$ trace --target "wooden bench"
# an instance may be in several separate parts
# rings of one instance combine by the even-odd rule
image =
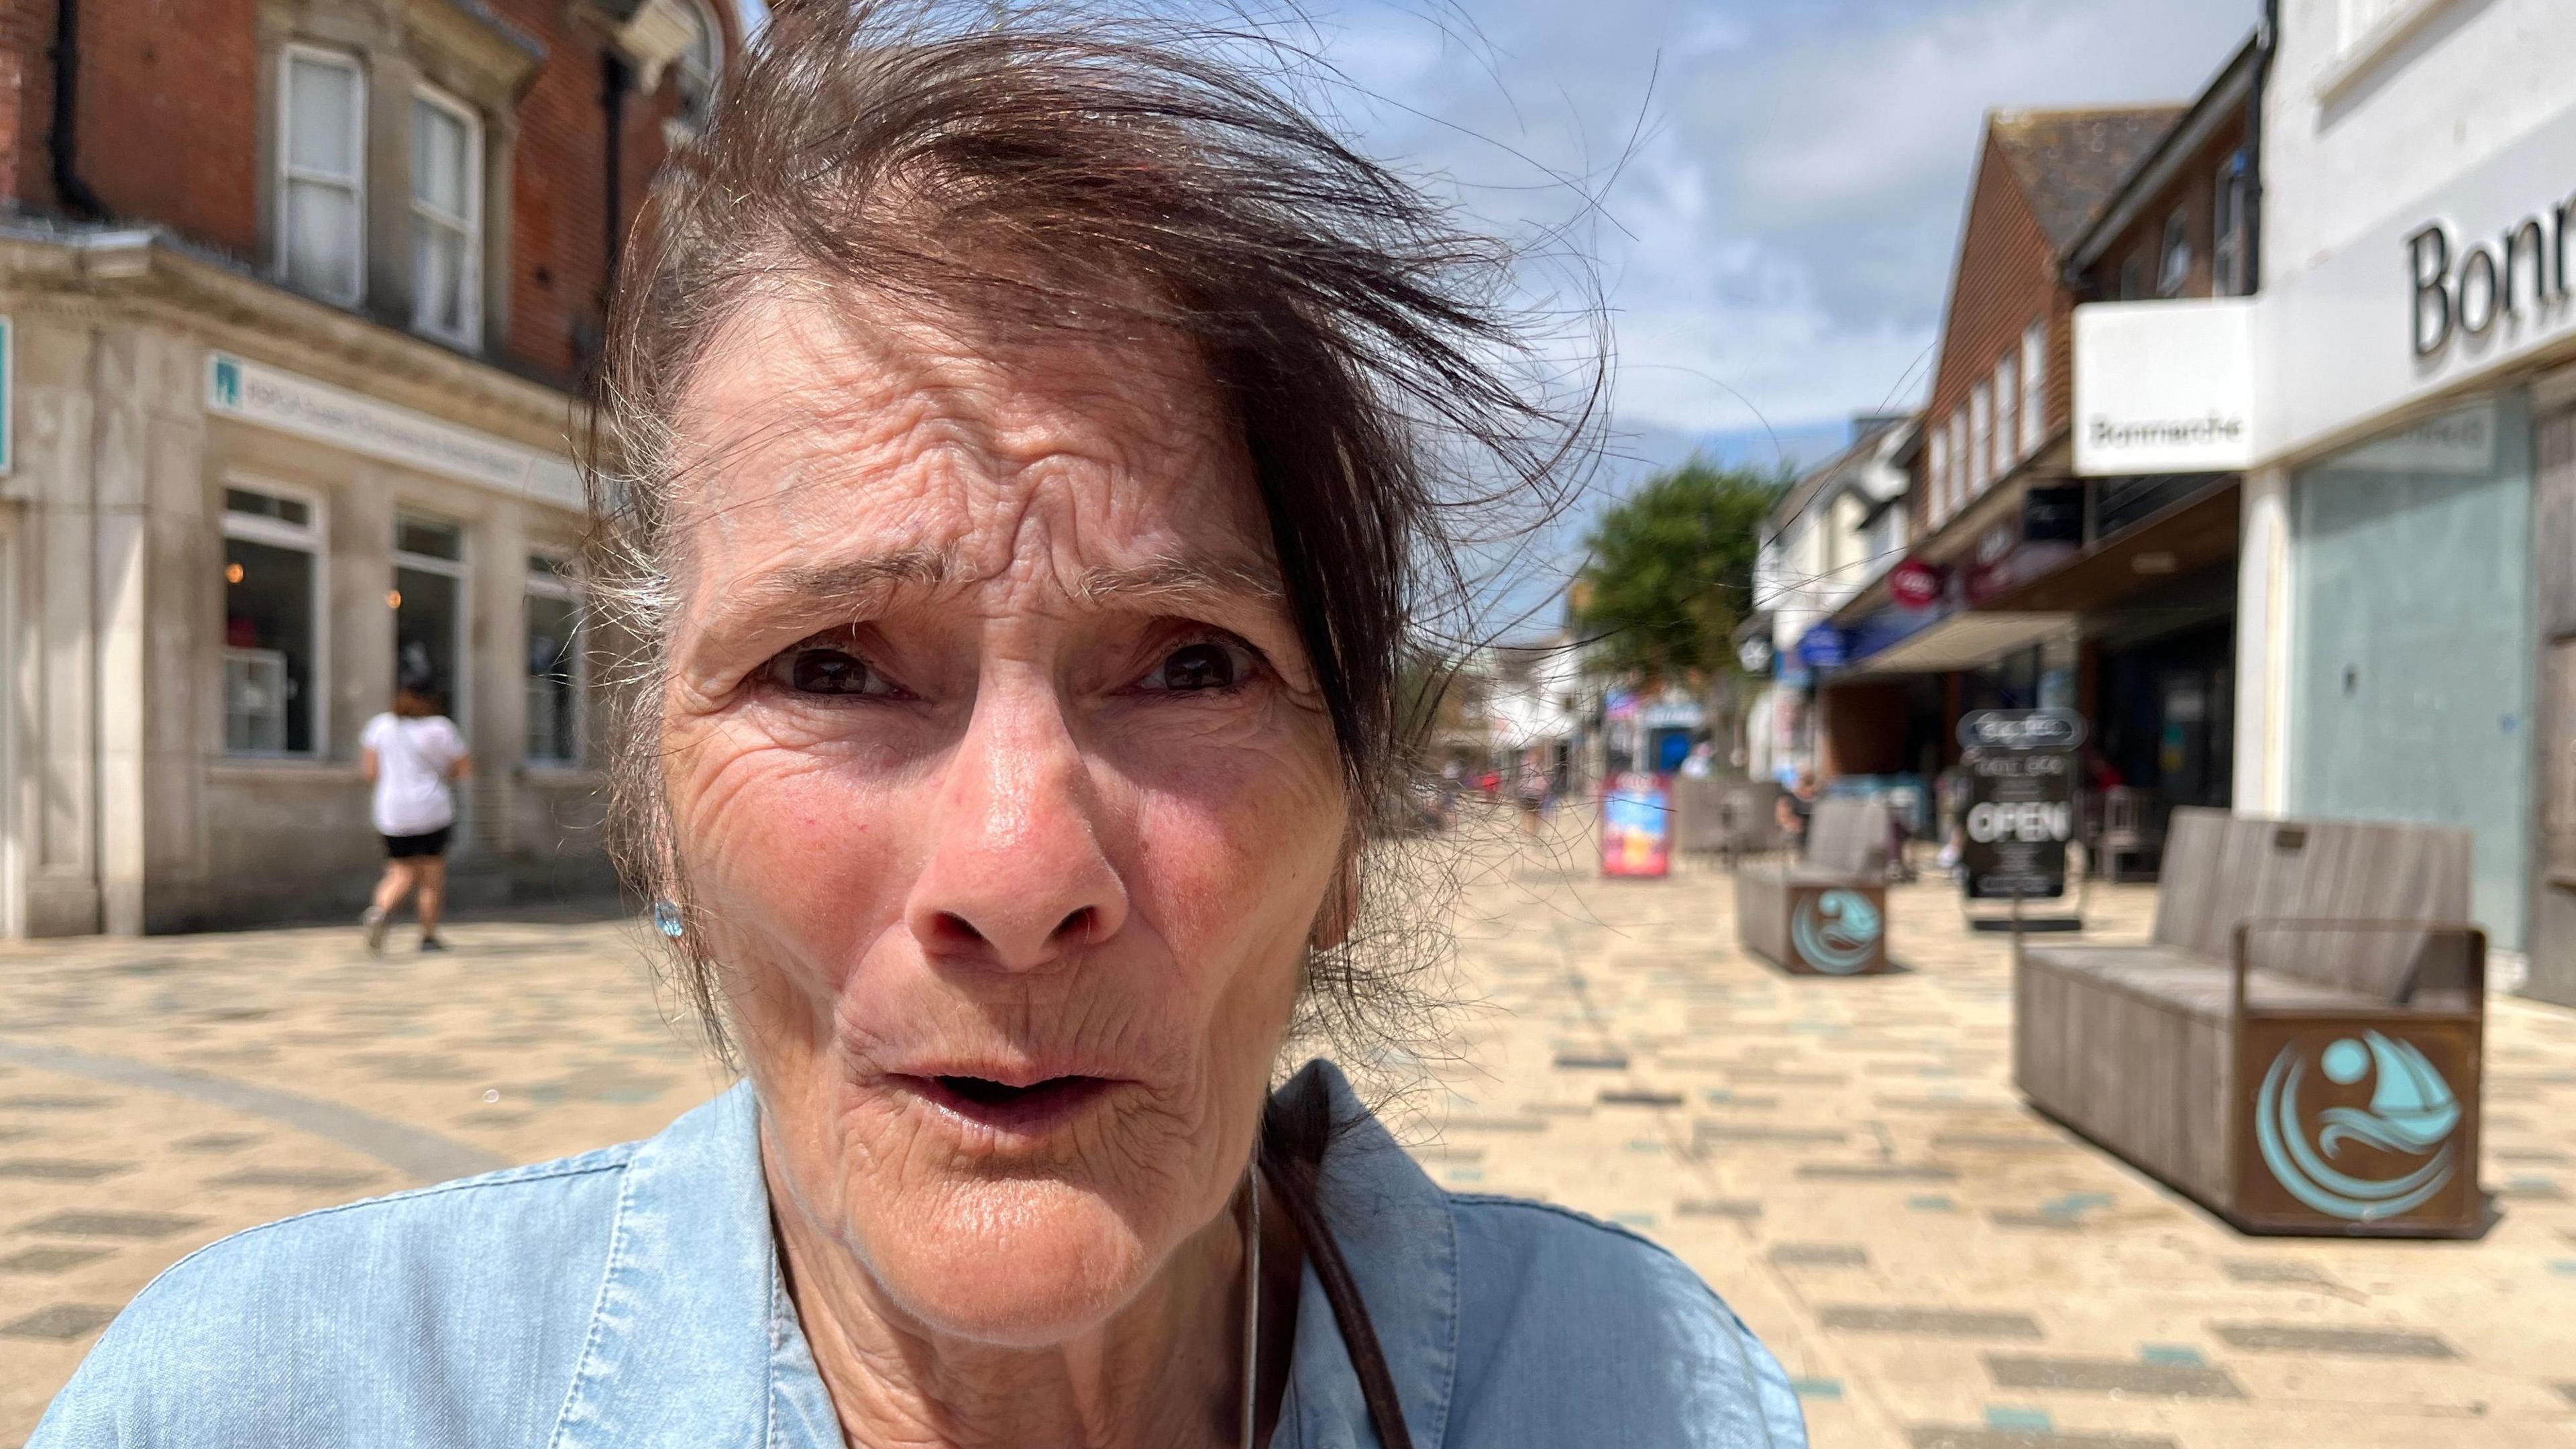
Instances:
[[[2445,1237],[2482,1234],[2491,1217],[2478,1181],[2485,940],[2469,916],[2472,843],[2467,831],[2420,826],[2264,819],[2179,808],[2171,815],[2150,945],[2024,944],[2015,963],[2014,1079],[2029,1102],[2248,1232]]]
[[[1785,792],[1777,783],[1767,780],[1678,776],[1673,781],[1676,847],[1684,851],[1720,855],[1730,868],[1744,856],[1779,850],[1784,842],[1777,818],[1777,802]]]
[[[1891,831],[1887,806],[1881,800],[1825,799],[1814,807],[1804,859],[1746,863],[1735,874],[1738,935],[1743,947],[1793,974],[1860,975],[1884,972],[1888,967],[1884,936],[1887,854]]]

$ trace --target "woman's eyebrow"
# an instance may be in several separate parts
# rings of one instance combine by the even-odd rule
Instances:
[[[938,588],[957,574],[952,555],[943,550],[912,548],[823,563],[791,565],[730,582],[710,607],[717,625],[760,619],[781,612],[867,612],[879,609],[898,587]]]
[[[1183,558],[1165,558],[1134,566],[1087,569],[1076,584],[1075,595],[1086,603],[1177,606],[1218,600],[1275,602],[1285,595],[1275,567],[1254,560],[1231,558],[1202,561]]]

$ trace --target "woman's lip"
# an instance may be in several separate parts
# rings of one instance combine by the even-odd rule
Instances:
[[[1078,1118],[1105,1097],[1118,1084],[1114,1079],[1083,1075],[1064,1075],[1017,1083],[967,1072],[930,1075],[896,1074],[888,1078],[892,1084],[956,1119],[1011,1136],[1035,1136],[1049,1133]],[[988,1094],[967,1084],[979,1081],[1001,1091]]]

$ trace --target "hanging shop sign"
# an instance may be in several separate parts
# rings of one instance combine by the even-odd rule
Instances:
[[[2063,710],[1979,711],[1962,718],[1959,735],[1970,746],[1962,761],[1969,782],[1963,822],[1963,889],[1970,899],[2055,900],[2067,894],[2067,847],[2074,837],[2076,753],[2085,735],[2081,718]]]
[[[1601,872],[1606,877],[1662,877],[1669,874],[1672,821],[1669,786],[1663,776],[1643,772],[1624,772],[1611,776],[1604,794],[1601,834]]]
[[[2227,298],[2085,304],[2073,314],[2074,471],[2080,476],[2119,476],[2242,470],[2254,459],[2254,305],[2251,299]]]
[[[2081,484],[2028,488],[2018,514],[2001,518],[1979,536],[1965,569],[1963,595],[1970,605],[1984,605],[2022,584],[2057,568],[2080,551],[2084,534],[2085,490]]]
[[[1890,598],[1898,606],[1910,609],[1929,608],[1941,600],[1945,576],[1936,567],[1918,560],[1906,559],[1890,570],[1888,580]]]
[[[1801,660],[1812,668],[1836,668],[1846,663],[1849,657],[1849,641],[1844,631],[1832,625],[1819,624],[1810,628],[1798,642],[1797,653]]]
[[[2031,710],[1981,710],[1964,714],[1955,733],[1962,750],[2041,750],[2068,751],[2079,749],[2089,737],[2086,722],[2080,714],[2068,709],[2039,709]]]
[[[579,473],[567,459],[295,374],[217,351],[208,355],[206,410],[405,466],[573,509],[585,506]]]
[[[1769,674],[1775,655],[1774,647],[1769,637],[1762,635],[1752,635],[1744,639],[1738,646],[1738,662],[1748,675],[1760,676]]]

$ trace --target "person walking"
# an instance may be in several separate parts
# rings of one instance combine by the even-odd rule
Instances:
[[[372,822],[383,839],[388,859],[385,872],[362,919],[368,950],[380,955],[392,912],[417,890],[422,952],[445,950],[437,933],[445,886],[444,854],[456,814],[451,782],[469,776],[472,762],[460,733],[427,685],[414,680],[397,688],[392,710],[371,718],[360,736],[362,770],[372,789]]]

